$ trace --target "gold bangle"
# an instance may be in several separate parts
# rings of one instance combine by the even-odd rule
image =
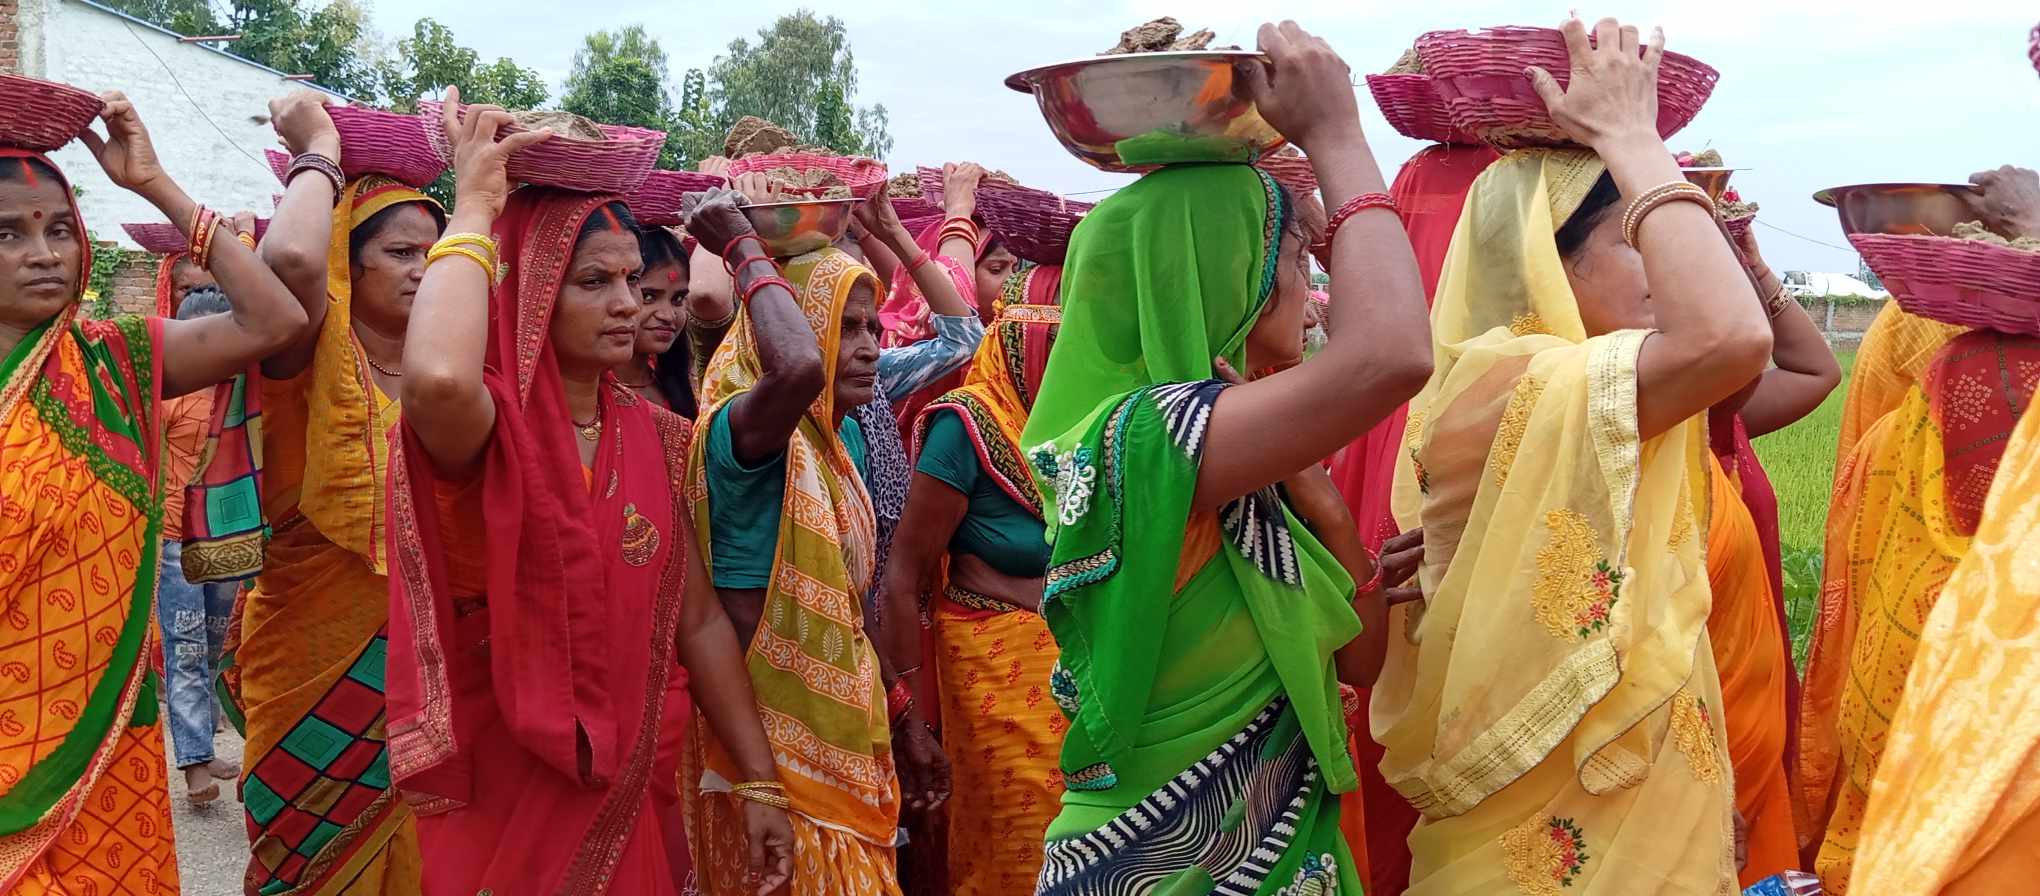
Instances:
[[[428,252],[427,267],[449,256],[460,256],[473,261],[485,274],[487,281],[492,289],[496,284],[496,268],[489,258],[472,248],[462,245],[437,246]]]
[[[764,791],[779,792],[784,792],[784,786],[776,780],[756,780],[758,781],[739,782],[731,786],[732,792]]]
[[[740,800],[744,800],[779,809],[783,811],[790,809],[790,800],[782,794],[756,790],[746,791],[733,791],[732,796]]]
[[[1638,248],[1638,234],[1642,223],[1649,215],[1664,204],[1674,201],[1692,201],[1706,208],[1712,217],[1718,210],[1704,190],[1684,180],[1665,184],[1648,191],[1629,204],[1622,221],[1624,242],[1632,248]]]
[[[475,246],[492,258],[498,255],[498,246],[494,239],[486,235],[472,232],[458,232],[442,236],[434,245],[434,249],[448,246],[466,244]]]
[[[246,232],[236,232],[236,240],[249,249],[252,250],[256,248],[256,239],[254,235]]]
[[[1786,294],[1782,281],[1776,291],[1764,301],[1768,317],[1774,320],[1783,314],[1789,306],[1795,304]]]

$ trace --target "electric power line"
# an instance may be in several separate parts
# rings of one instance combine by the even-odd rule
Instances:
[[[131,23],[124,21],[121,23],[140,46],[154,58],[195,111],[234,149],[267,172],[270,170],[268,164],[250,153],[236,142],[215,122],[206,113],[203,108],[189,93],[175,75],[174,71],[133,29]]]
[[[1832,249],[1854,253],[1858,251],[1851,247],[1838,245],[1802,235],[1776,226],[1760,219],[1754,222],[1767,228],[1797,239]]]

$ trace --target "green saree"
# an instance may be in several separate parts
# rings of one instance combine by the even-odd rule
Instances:
[[[1244,339],[1272,292],[1285,212],[1283,195],[1271,179],[1244,165],[1166,167],[1121,191],[1089,214],[1073,236],[1063,283],[1064,323],[1023,441],[1042,491],[1052,548],[1043,611],[1063,651],[1050,688],[1071,723],[1060,761],[1068,792],[1050,829],[1038,892],[1045,894],[1358,894],[1359,878],[1339,830],[1336,794],[1356,787],[1331,657],[1359,632],[1349,575],[1288,511],[1273,486],[1192,518],[1191,505],[1208,414],[1225,385],[1212,378],[1215,355],[1244,370]]]

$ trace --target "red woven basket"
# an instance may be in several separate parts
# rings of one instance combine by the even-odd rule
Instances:
[[[626,203],[633,216],[642,224],[654,226],[679,226],[684,223],[681,211],[682,198],[686,193],[703,191],[726,184],[725,179],[720,176],[681,171],[653,170],[638,189],[627,195]]]
[[[1523,70],[1534,65],[1549,71],[1561,85],[1569,84],[1570,60],[1561,32],[1555,29],[1511,26],[1475,31],[1433,31],[1418,38],[1415,48],[1443,101],[1454,127],[1498,147],[1569,145],[1573,143],[1553,121]],[[1666,139],[1685,127],[1697,115],[1720,78],[1717,70],[1683,54],[1666,52],[1659,71],[1657,131]]]
[[[1429,74],[1411,73],[1407,74],[1371,74],[1366,76],[1367,84],[1385,118],[1400,133],[1416,140],[1453,144],[1478,144],[1479,140],[1454,128],[1443,99]]]
[[[341,167],[349,179],[371,174],[384,174],[417,189],[434,182],[446,169],[449,163],[436,152],[428,135],[426,123],[417,116],[361,107],[333,106],[327,108],[341,137]]]
[[[883,191],[889,175],[884,164],[870,159],[801,153],[768,153],[746,156],[730,163],[730,175],[732,179],[746,174],[763,172],[779,168],[806,170],[818,169],[830,172],[848,186],[855,197],[867,199]],[[818,198],[823,191],[799,191]]]
[[[125,232],[148,253],[159,255],[185,251],[189,246],[189,241],[175,224],[160,223],[127,223],[122,225]],[[265,235],[269,222],[269,218],[256,218],[255,223],[255,234],[258,241]]]
[[[16,147],[36,152],[49,152],[61,148],[86,129],[104,109],[104,103],[94,94],[69,85],[16,75],[0,75],[0,122],[0,145]]]
[[[653,169],[665,141],[665,132],[607,124],[598,126],[607,137],[599,141],[557,135],[514,153],[507,164],[507,173],[511,181],[583,192],[628,194],[637,189]],[[420,121],[434,151],[446,162],[452,160],[452,149],[441,121],[442,102],[420,101]],[[512,123],[499,130],[498,137],[529,130]]]
[[[1074,202],[1054,193],[1030,188],[991,184],[980,185],[977,197],[977,209],[986,226],[1001,238],[1011,252],[1022,259],[1044,265],[1059,265],[1064,262],[1072,232],[1085,213],[1093,207],[1090,203]]]
[[[287,186],[288,180],[288,172],[291,156],[278,150],[265,148],[263,151],[265,159],[273,173],[279,181]]]
[[[2015,335],[2040,337],[2040,254],[1977,241],[1929,235],[1854,234],[1849,239],[1906,312],[1946,323],[1988,329]]]

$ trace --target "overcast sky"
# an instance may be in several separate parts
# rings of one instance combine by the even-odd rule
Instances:
[[[1901,3],[1888,0],[1713,0],[1687,3],[1629,2],[1579,9],[1583,16],[1611,14],[1666,29],[1669,46],[1721,69],[1722,81],[1697,121],[1672,140],[1674,148],[1716,147],[1741,171],[1734,182],[1745,198],[1762,204],[1759,221],[1813,240],[1759,228],[1766,254],[1777,268],[1854,272],[1857,262],[1841,236],[1833,213],[1808,198],[1822,186],[1873,181],[1962,181],[1974,170],[2006,163],[2040,165],[2040,80],[2026,58],[2026,38],[2040,12],[2010,0],[1943,0]],[[1328,38],[1360,74],[1383,70],[1424,30],[1504,24],[1555,24],[1567,11],[1563,2],[1287,2],[1246,14],[1243,3],[1194,0],[1016,0],[999,4],[862,1],[804,5],[845,21],[860,70],[859,104],[884,103],[892,116],[893,168],[967,158],[1007,170],[1030,185],[1070,193],[1108,188],[1126,179],[1092,170],[1064,152],[1049,134],[1030,98],[1002,86],[1004,76],[1031,66],[1098,52],[1114,43],[1119,31],[1162,14],[1218,32],[1219,42],[1251,46],[1260,20],[1279,13]],[[502,55],[541,72],[557,90],[583,33],[640,22],[662,42],[677,76],[801,4],[506,0],[486,5],[448,0],[384,0],[372,10],[379,30],[391,38],[408,34],[416,17],[436,17],[486,60]],[[1361,88],[1363,118],[1387,175],[1419,146],[1386,126]]]

